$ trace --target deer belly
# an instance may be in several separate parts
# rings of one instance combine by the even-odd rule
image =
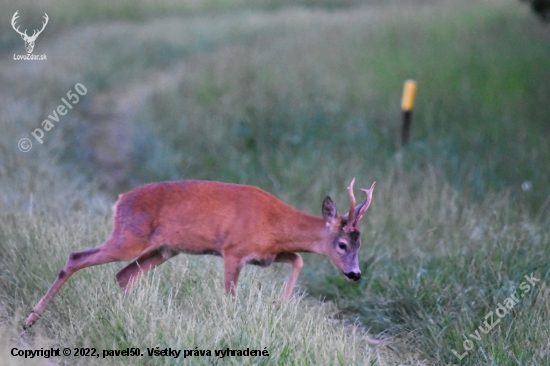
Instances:
[[[264,267],[266,267],[270,265],[274,262],[275,258],[274,254],[271,256],[264,257],[256,256],[248,256],[244,258],[241,262],[241,263],[246,264],[250,264],[259,266]]]
[[[198,255],[214,255],[222,257],[222,255],[220,251],[212,249],[195,249],[197,250],[189,249],[180,249],[180,252],[185,254]]]

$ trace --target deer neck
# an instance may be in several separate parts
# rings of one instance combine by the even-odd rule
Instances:
[[[329,234],[324,218],[313,216],[296,210],[289,220],[285,220],[286,224],[281,229],[281,235],[277,240],[286,252],[314,252],[320,254],[324,254],[324,250],[329,240]]]

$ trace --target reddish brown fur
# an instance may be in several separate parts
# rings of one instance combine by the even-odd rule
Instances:
[[[295,209],[257,187],[206,181],[179,181],[148,184],[121,195],[114,207],[114,224],[111,236],[104,244],[96,248],[72,254],[52,287],[36,306],[26,322],[27,327],[34,323],[66,280],[79,269],[103,263],[136,259],[117,274],[118,283],[126,292],[138,276],[181,252],[192,254],[215,254],[224,257],[225,290],[233,294],[240,271],[247,262],[268,267],[272,262],[285,262],[294,265],[284,298],[289,299],[302,265],[302,258],[295,252],[314,252],[327,255],[336,266],[343,270],[351,265],[343,260],[344,254],[335,252],[333,241],[338,240],[349,244],[349,232],[342,228],[342,219],[346,220],[346,216],[339,218],[330,198],[325,199],[328,209],[333,208],[334,217],[315,217]],[[355,263],[358,244],[355,249]]]
[[[254,254],[261,258],[276,254],[282,249],[286,251],[296,251],[304,248],[292,246],[296,233],[296,226],[324,228],[324,220],[301,212],[283,203],[271,195],[255,187],[213,182],[183,181],[148,184],[122,195],[116,205],[113,236],[119,235],[135,238],[136,242],[140,242],[140,250],[156,248],[165,245],[182,251],[197,252],[209,250],[225,253],[238,257]],[[250,242],[252,236],[254,244],[249,247],[241,244]],[[279,241],[284,247],[272,246]]]

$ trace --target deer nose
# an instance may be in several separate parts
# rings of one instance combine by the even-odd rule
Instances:
[[[358,281],[361,277],[361,273],[359,272],[349,272],[344,275],[349,279],[354,281]]]

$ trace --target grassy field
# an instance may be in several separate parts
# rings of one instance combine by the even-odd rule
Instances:
[[[513,0],[338,1],[278,0],[88,1],[47,0],[41,1],[3,2],[0,29],[0,251],[0,365],[31,365],[31,361],[9,355],[13,346],[22,349],[94,347],[99,350],[139,347],[145,356],[132,359],[119,357],[95,358],[60,357],[30,360],[36,364],[125,364],[400,365],[550,365],[550,123],[550,29],[534,16],[527,5]],[[361,282],[349,283],[324,258],[307,254],[293,299],[277,311],[273,303],[281,296],[290,268],[280,263],[263,270],[249,265],[242,273],[235,304],[223,291],[222,261],[216,257],[180,255],[143,277],[126,298],[119,290],[113,275],[125,265],[110,264],[79,271],[67,282],[37,324],[28,331],[21,330],[24,319],[53,282],[70,253],[101,245],[111,232],[111,207],[118,194],[149,181],[203,179],[256,185],[303,211],[320,216],[322,198],[330,194],[341,213],[350,206],[346,188],[354,176],[358,186],[367,188],[376,180],[373,203],[362,223]],[[48,61],[13,61],[13,54],[25,54],[22,39],[11,29],[10,18],[19,9],[21,28],[37,27],[45,11],[51,20],[36,42],[34,54],[47,54]],[[197,357],[172,359],[147,355],[147,348],[184,350],[267,349],[270,357]],[[419,85],[410,144],[400,148],[400,97],[403,81],[412,77]],[[42,124],[76,83],[83,83],[88,91],[39,143],[29,134]],[[32,140],[32,150],[23,154],[16,146],[23,136]],[[506,315],[498,308],[511,296],[518,301]]]

